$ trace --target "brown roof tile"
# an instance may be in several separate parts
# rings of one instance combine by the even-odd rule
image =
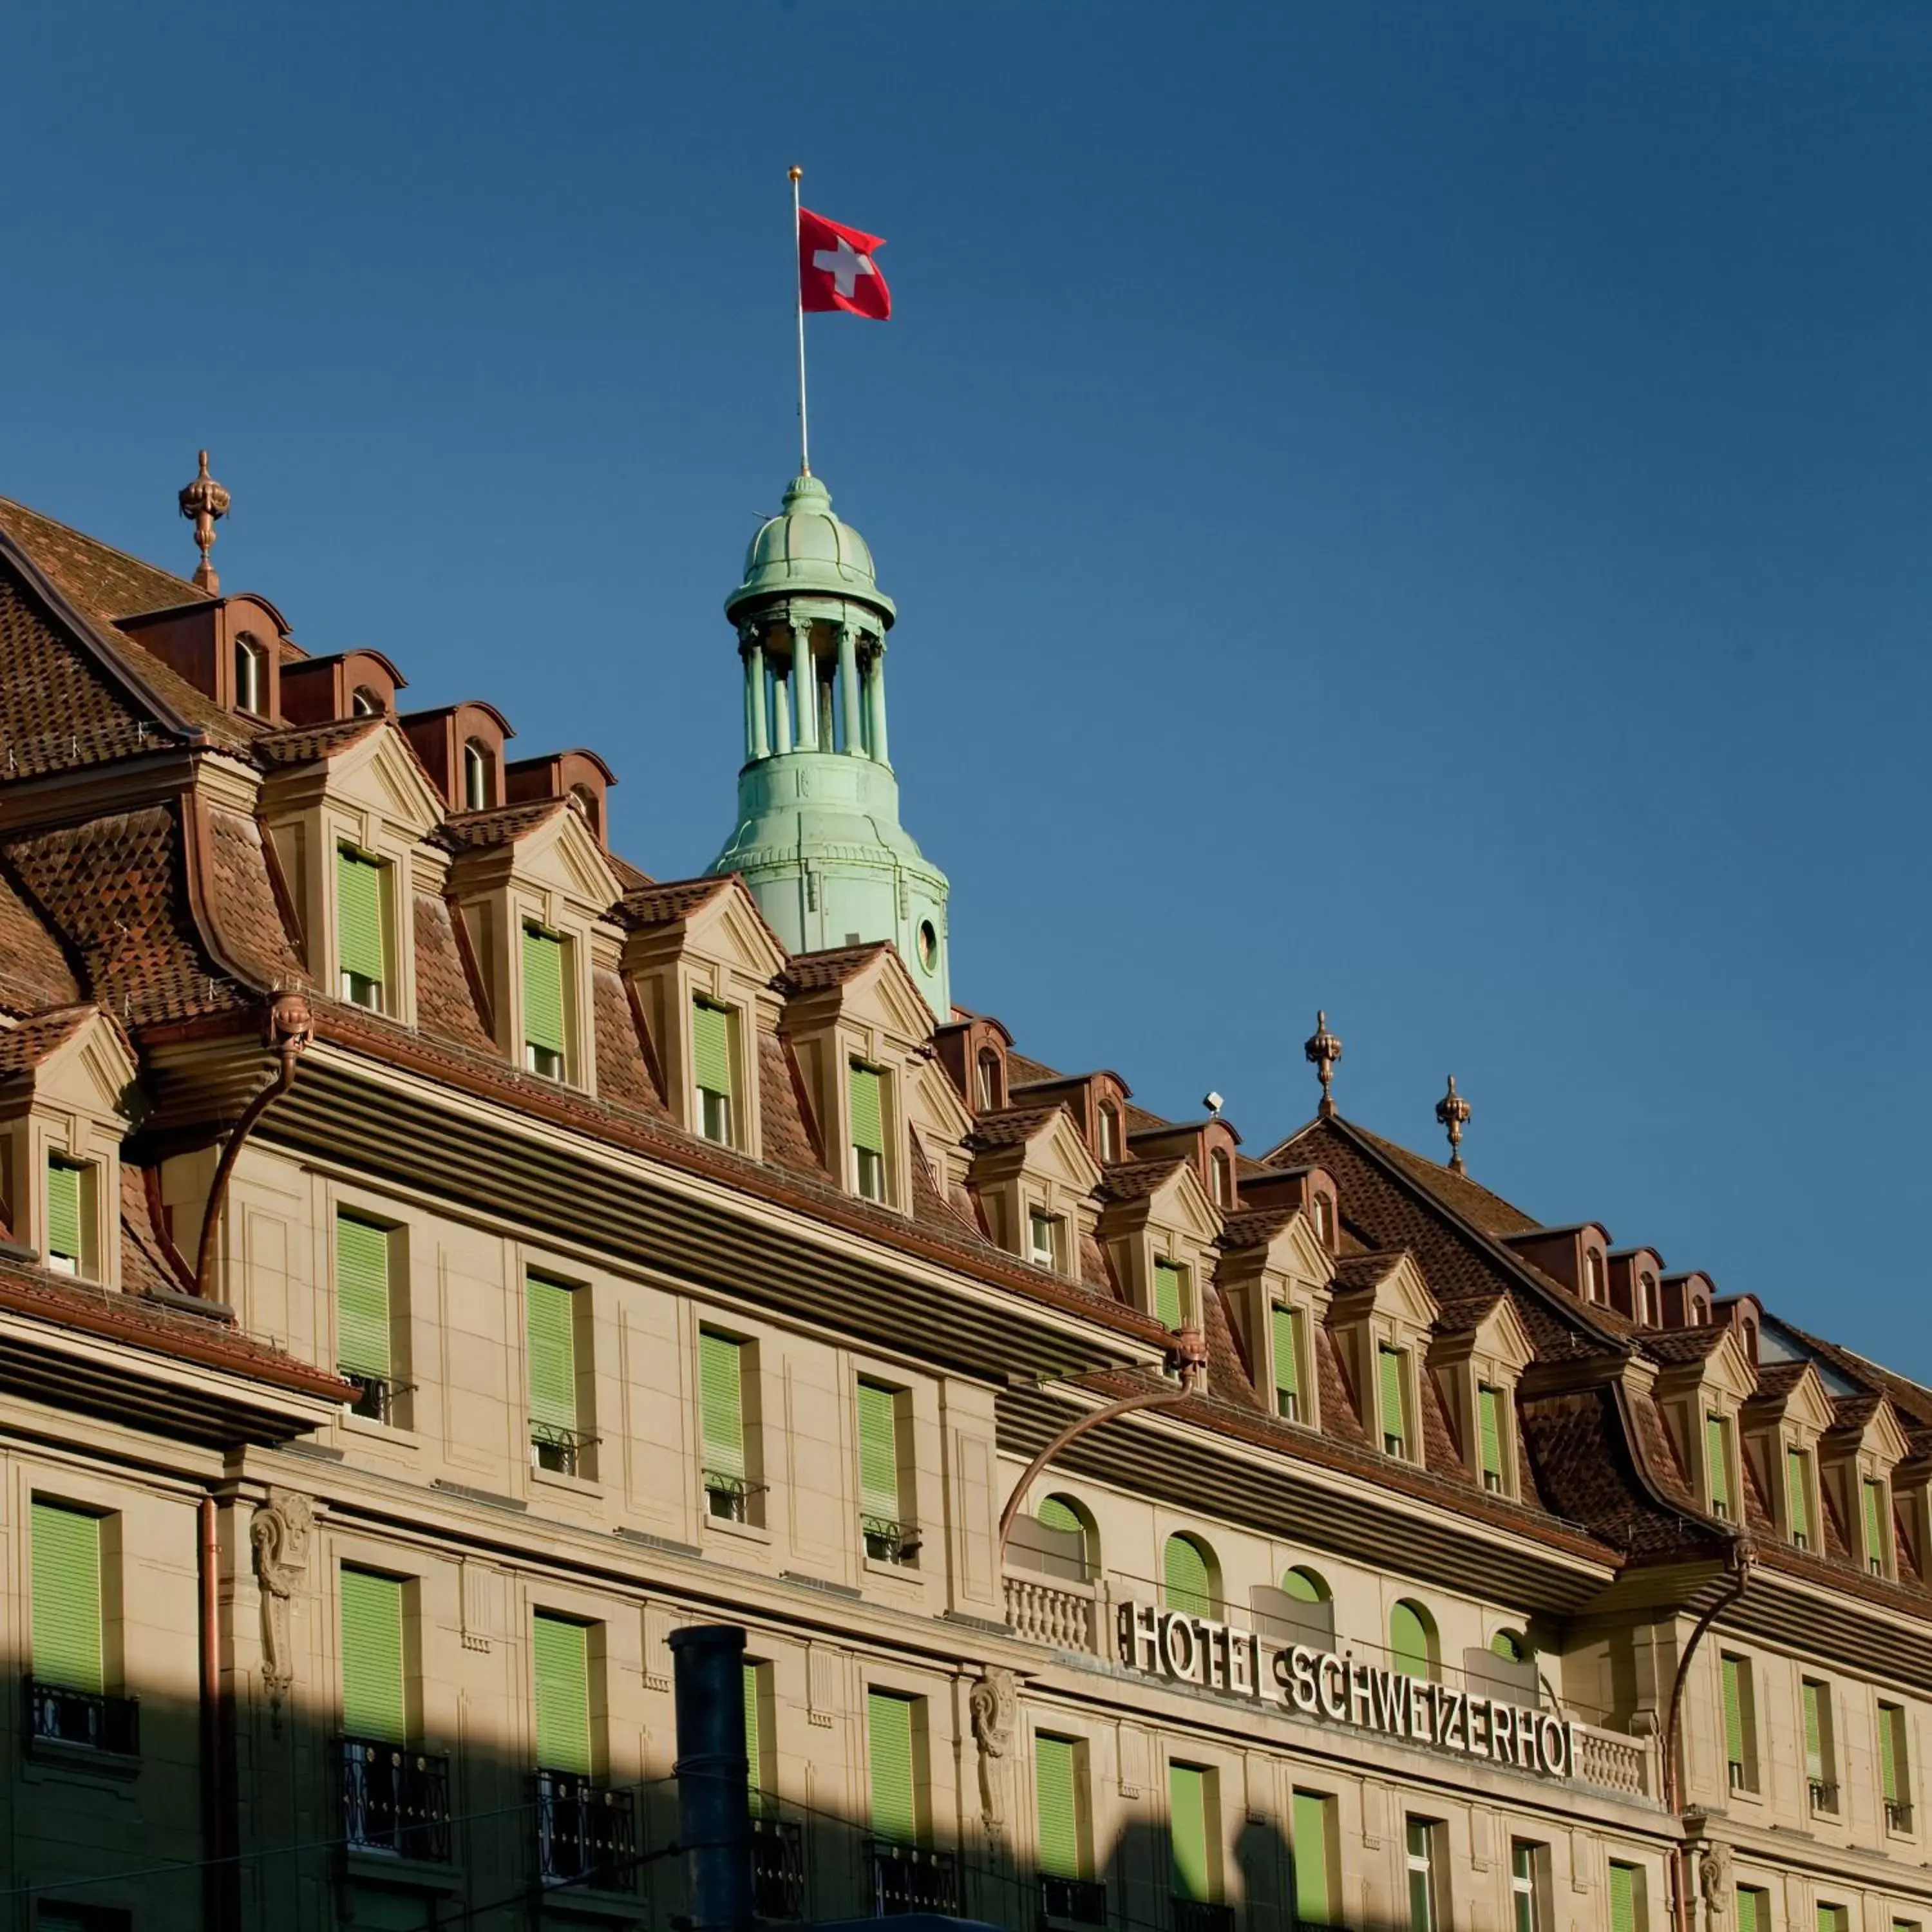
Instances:
[[[988,1148],[1023,1144],[1033,1139],[1065,1110],[1058,1106],[1045,1108],[1010,1108],[977,1114],[972,1132],[973,1144],[980,1148]]]
[[[616,972],[599,968],[593,973],[597,1085],[600,1097],[634,1112],[668,1118],[670,1114],[647,1064],[636,1016],[625,982]]]
[[[80,998],[80,986],[59,942],[4,873],[0,870],[0,1011],[17,1015],[76,1003]]]
[[[84,609],[107,620],[206,601],[207,593],[188,579],[176,576],[18,503],[0,497],[0,526],[26,550],[63,593]]]
[[[892,950],[886,942],[874,942],[858,946],[832,949],[792,956],[786,968],[786,976],[799,992],[812,992],[843,985],[869,965],[878,956]]]
[[[626,922],[640,928],[678,922],[724,892],[734,889],[730,877],[712,877],[659,884],[654,883],[626,890],[620,902],[621,912]]]
[[[414,896],[414,935],[418,1026],[424,1030],[456,1045],[485,1052],[494,1051],[494,1042],[478,1011],[452,916],[446,902],[432,893]]]
[[[64,1044],[94,1016],[98,1010],[92,1005],[80,1005],[28,1018],[16,1026],[0,1030],[0,1081],[11,1080],[32,1071],[50,1054]]]
[[[383,727],[385,720],[379,716],[364,715],[310,726],[293,727],[265,732],[254,740],[253,748],[257,757],[272,765],[296,766],[313,763],[338,753]]]
[[[1178,1172],[1192,1171],[1191,1164],[1180,1157],[1163,1160],[1131,1161],[1112,1165],[1105,1168],[1099,1191],[1103,1200],[1122,1202],[1149,1198]]]
[[[290,941],[272,886],[259,825],[248,814],[217,808],[206,813],[210,874],[206,910],[214,929],[208,936],[219,944],[226,958],[260,988],[301,984],[308,977],[304,963]]]
[[[459,852],[512,844],[560,811],[568,809],[567,801],[560,798],[550,798],[476,812],[454,814],[446,820],[441,830],[442,840],[452,849]]]

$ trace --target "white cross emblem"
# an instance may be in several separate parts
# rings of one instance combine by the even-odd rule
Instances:
[[[857,252],[842,236],[838,240],[836,250],[820,250],[812,257],[813,267],[832,276],[838,297],[842,300],[852,298],[860,275],[875,275],[877,272],[868,255]]]

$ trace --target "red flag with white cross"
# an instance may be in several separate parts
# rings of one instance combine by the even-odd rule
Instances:
[[[801,208],[797,211],[801,308],[807,312],[842,310],[874,320],[886,320],[892,312],[890,291],[876,262],[875,251],[884,244],[884,238],[840,224]]]

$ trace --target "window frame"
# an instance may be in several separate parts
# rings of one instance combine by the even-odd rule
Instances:
[[[346,1004],[377,1014],[393,1015],[397,918],[394,906],[392,862],[339,835],[334,842],[334,868],[331,884],[334,900],[335,985],[338,996]],[[344,872],[346,866],[366,868],[370,875],[369,890],[374,894],[375,928],[374,955],[362,952],[362,935],[351,945],[345,886],[353,874]],[[382,970],[373,976],[361,969],[373,960]],[[352,950],[362,964],[350,964]]]
[[[1759,1793],[1760,1772],[1756,1741],[1756,1712],[1753,1659],[1744,1654],[1721,1650],[1718,1659],[1720,1706],[1729,1790],[1753,1796]],[[1733,1757],[1730,1748],[1733,1716],[1736,1721],[1738,1755]]]
[[[575,935],[554,928],[527,910],[519,916],[518,962],[523,1040],[520,1064],[525,1072],[559,1084],[573,1084],[578,1059],[574,996]],[[533,1038],[531,993],[532,940],[555,946],[558,992],[557,1046]]]
[[[735,1148],[739,1145],[740,1111],[737,1101],[742,1058],[737,1040],[741,1011],[702,992],[694,992],[690,1000],[692,1035],[691,1078],[694,1101],[693,1126],[702,1137],[716,1144]],[[699,1019],[700,1014],[716,1015],[722,1031],[724,1088],[721,1090],[707,1083],[706,1072],[715,1073]]]
[[[892,1099],[889,1070],[854,1052],[846,1056],[845,1082],[850,1187],[856,1197],[884,1206],[893,1205],[892,1163],[889,1157],[892,1140]],[[877,1107],[862,1114],[858,1100],[861,1085],[857,1076],[871,1080]],[[877,1148],[870,1147],[861,1138],[862,1131],[876,1123]]]
[[[1414,1814],[1404,1814],[1404,1857],[1410,1932],[1446,1932],[1442,1852],[1444,1828],[1443,1821]]]
[[[46,1208],[42,1220],[41,1264],[50,1270],[78,1280],[100,1281],[100,1162],[77,1158],[62,1146],[46,1148],[39,1176]],[[72,1206],[74,1253],[68,1255],[56,1248],[56,1219],[65,1220],[64,1209],[57,1218],[55,1174],[74,1175]]]
[[[1408,1462],[1414,1460],[1409,1451],[1414,1440],[1412,1425],[1413,1407],[1410,1382],[1411,1352],[1397,1343],[1377,1337],[1375,1342],[1376,1373],[1375,1387],[1376,1435],[1384,1454],[1393,1460]],[[1392,1384],[1395,1395],[1400,1430],[1390,1430],[1387,1412]]]
[[[1546,1932],[1553,1919],[1550,1904],[1550,1847],[1546,1842],[1517,1837],[1511,1837],[1510,1880],[1514,1932]]]

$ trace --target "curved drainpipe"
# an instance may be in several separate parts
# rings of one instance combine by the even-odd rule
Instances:
[[[1070,1443],[1091,1430],[1121,1416],[1138,1411],[1174,1405],[1200,1392],[1205,1378],[1207,1351],[1202,1330],[1186,1328],[1177,1333],[1169,1356],[1170,1365],[1178,1367],[1181,1378],[1180,1386],[1147,1390],[1118,1400],[1082,1417],[1055,1435],[1028,1466],[1009,1497],[999,1519],[995,1568],[1003,1587],[1007,1540],[1023,1501],[1036,1478]]]
[[[241,1149],[267,1108],[292,1086],[299,1058],[312,1037],[313,1022],[307,1002],[299,993],[287,992],[278,996],[267,1016],[267,1036],[280,1055],[278,1070],[250,1101],[229,1136],[217,1166],[204,1212],[194,1271],[194,1293],[202,1299],[208,1297],[215,1241],[228,1186]]]

